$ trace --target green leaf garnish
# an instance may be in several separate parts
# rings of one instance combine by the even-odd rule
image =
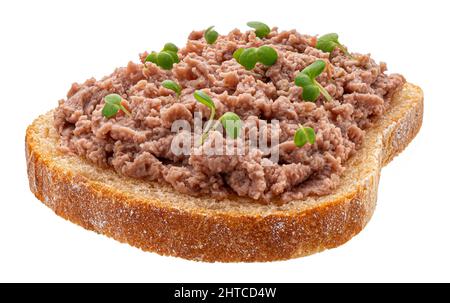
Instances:
[[[126,114],[131,117],[131,114],[125,107],[122,103],[123,100],[121,96],[117,94],[110,94],[106,96],[105,97],[105,104],[102,110],[102,115],[107,118],[109,118],[113,117],[121,110]]]
[[[164,46],[163,50],[159,53],[153,51],[146,57],[145,62],[152,62],[159,66],[160,67],[166,70],[170,70],[173,66],[174,63],[178,63],[179,62],[179,58],[177,52],[178,52],[178,48],[175,44],[171,43],[166,43]]]
[[[167,89],[174,91],[177,95],[178,96],[180,96],[181,92],[181,88],[180,85],[175,82],[171,80],[164,80],[161,85]]]
[[[219,34],[218,33],[218,32],[213,29],[214,27],[215,26],[210,26],[210,27],[206,29],[204,35],[205,39],[208,44],[214,44],[217,39]]]
[[[232,112],[225,112],[219,119],[220,122],[223,126],[228,136],[234,139],[235,139],[239,136],[241,129],[241,121],[240,117],[236,114]]]
[[[261,22],[256,21],[252,21],[247,23],[248,26],[255,29],[255,33],[257,37],[262,39],[263,38],[267,36],[270,32],[270,28],[265,24]]]
[[[209,95],[200,90],[196,90],[194,93],[194,98],[198,101],[206,106],[211,110],[215,110],[215,105],[213,101]]]
[[[321,74],[324,70],[326,66],[326,62],[322,60],[318,60],[313,63],[302,70],[295,78],[295,84],[303,88],[302,95],[303,100],[312,102],[316,101],[321,92],[327,101],[331,101],[332,97],[330,95],[315,78]]]
[[[270,66],[276,63],[278,56],[276,50],[269,46],[264,45],[257,48],[253,48],[253,47],[245,49],[246,48],[238,48],[233,54],[233,56],[239,64],[241,64],[245,69],[250,70],[254,68],[257,62],[259,62],[267,66]]]
[[[308,85],[303,88],[302,98],[307,101],[315,102],[314,101],[318,98],[320,94],[320,90],[316,85],[312,84],[313,85]]]
[[[194,93],[194,98],[201,103],[206,106],[210,109],[210,116],[208,122],[208,123],[205,128],[204,132],[201,137],[200,143],[203,144],[204,141],[207,137],[208,133],[210,130],[212,126],[215,114],[215,109],[216,111],[215,105],[213,101],[209,95],[200,90],[196,90]]]
[[[208,133],[212,130],[215,130],[221,122],[228,136],[234,139],[238,137],[240,133],[241,127],[241,121],[238,115],[231,112],[227,112],[220,117],[218,121],[213,125],[213,121],[215,116],[216,110],[215,105],[213,101],[209,95],[200,90],[196,90],[194,93],[194,97],[195,99],[209,108],[211,113],[209,118],[208,123],[200,139],[200,143],[203,144],[204,140],[208,137]]]
[[[171,51],[177,53],[179,49],[178,48],[174,43],[170,43],[170,42],[164,45],[163,51]]]
[[[174,63],[179,63],[179,58],[177,53],[173,51],[165,50],[167,51],[163,51],[171,55],[172,58]]]
[[[302,147],[307,143],[311,144],[311,145],[315,143],[316,137],[314,129],[310,127],[304,127],[300,125],[299,126],[299,127],[295,133],[294,136],[294,144],[298,147]]]
[[[169,52],[171,51],[163,51],[157,54],[157,65],[166,70],[170,70],[173,66],[174,62],[173,55]]]
[[[303,69],[302,72],[304,74],[311,78],[315,78],[321,74],[324,70],[326,66],[326,62],[323,60],[317,60],[308,66]]]
[[[260,46],[257,50],[257,60],[261,63],[267,66],[269,66],[274,65],[278,58],[278,55],[276,51],[271,47],[264,45],[265,46]]]
[[[178,52],[178,48],[175,44],[171,43],[166,43],[162,51],[165,52],[169,53],[172,57],[174,63],[178,63],[179,62],[179,58],[177,52]]]
[[[316,46],[316,48],[321,50],[325,52],[331,53],[337,47],[343,51],[346,55],[351,57],[348,51],[338,40],[339,36],[335,33],[330,33],[322,36],[318,38]]]
[[[238,62],[247,70],[250,70],[254,68],[256,64],[258,59],[257,56],[257,49],[252,47],[250,48],[248,48],[242,51],[242,53],[240,54]]]
[[[246,48],[238,48],[235,52],[234,50],[233,57],[239,64],[240,61],[239,60],[240,56],[245,49]]]
[[[146,57],[145,62],[151,62],[157,64],[157,58],[158,54],[157,53],[153,51],[154,52],[152,52]]]

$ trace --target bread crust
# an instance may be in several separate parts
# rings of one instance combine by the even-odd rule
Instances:
[[[342,182],[342,187],[333,195],[303,202],[299,201],[279,207],[258,206],[244,199],[236,198],[232,206],[217,207],[214,203],[208,204],[201,199],[171,192],[169,198],[159,195],[159,185],[153,186],[146,194],[145,181],[135,185],[143,194],[123,189],[111,178],[117,178],[114,172],[107,170],[100,172],[102,179],[92,177],[87,173],[80,173],[65,162],[67,157],[71,164],[85,161],[74,156],[61,155],[53,141],[43,142],[43,138],[52,137],[51,113],[39,117],[28,128],[26,134],[26,155],[30,189],[36,197],[60,216],[83,227],[148,251],[194,260],[212,262],[249,262],[282,260],[309,255],[327,249],[336,247],[346,242],[362,230],[370,219],[375,208],[378,184],[381,168],[388,163],[409,144],[421,128],[423,113],[423,93],[419,87],[408,83],[393,98],[391,107],[386,114],[367,135],[360,155],[351,160]],[[139,182],[122,177],[125,182]]]

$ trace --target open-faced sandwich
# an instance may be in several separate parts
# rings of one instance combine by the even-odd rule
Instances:
[[[139,63],[132,62],[100,80],[92,78],[81,84],[75,83],[57,108],[36,119],[26,132],[26,152],[30,187],[35,196],[61,216],[86,228],[149,251],[195,260],[228,262],[281,260],[307,255],[342,244],[358,233],[368,222],[375,208],[380,170],[414,138],[422,124],[423,96],[421,88],[409,83],[400,74],[386,74],[386,63],[377,63],[367,55],[357,53],[341,44],[336,33],[318,37],[301,34],[295,30],[281,31],[259,22],[248,22],[251,30],[244,32],[236,29],[222,36],[212,27],[191,33],[184,48],[168,43],[158,51],[141,53]]]

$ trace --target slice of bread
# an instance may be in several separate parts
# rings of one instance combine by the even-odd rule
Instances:
[[[336,191],[331,195],[290,202],[283,205],[263,205],[244,198],[235,198],[219,201],[205,197],[197,198],[178,193],[169,186],[120,176],[110,169],[102,169],[90,164],[80,157],[65,154],[58,151],[58,136],[52,126],[53,117],[51,112],[39,117],[28,129],[26,135],[26,154],[30,188],[36,197],[62,217],[89,229],[145,250],[194,260],[230,262],[272,261],[304,256],[343,244],[359,232],[367,224],[375,208],[380,170],[408,145],[418,132],[422,124],[423,108],[423,94],[420,88],[411,84],[406,84],[395,96],[388,111],[367,133],[362,148],[346,164],[347,168]]]

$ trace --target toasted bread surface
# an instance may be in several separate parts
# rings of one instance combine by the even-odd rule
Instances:
[[[36,197],[60,216],[89,229],[148,251],[195,260],[229,262],[246,262],[283,260],[307,255],[341,245],[353,237],[367,224],[375,208],[380,169],[401,152],[416,135],[421,127],[423,114],[423,94],[420,87],[407,83],[394,97],[387,112],[367,133],[362,148],[346,164],[346,169],[335,192],[331,195],[290,202],[282,205],[258,203],[247,198],[232,197],[219,201],[206,197],[193,197],[176,192],[169,185],[124,177],[109,169],[100,168],[75,155],[59,152],[59,137],[52,126],[53,118],[52,111],[37,118],[26,131],[26,155],[30,189]]]

